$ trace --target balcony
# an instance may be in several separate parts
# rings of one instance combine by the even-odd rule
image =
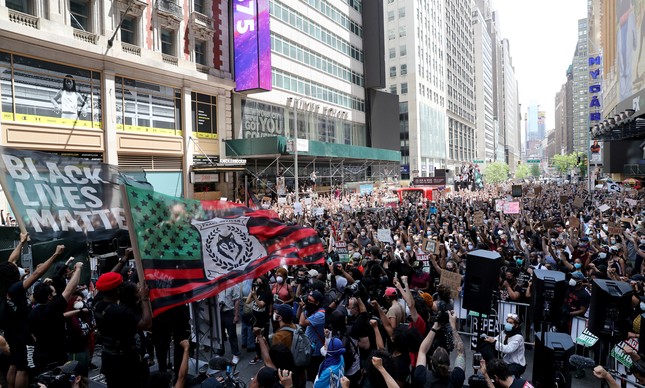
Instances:
[[[9,21],[19,24],[36,29],[40,29],[40,20],[38,17],[10,9],[8,10],[9,16]]]
[[[210,72],[211,67],[204,65],[196,63],[196,70],[202,73],[209,74]]]
[[[121,44],[123,52],[138,56],[141,56],[141,47],[123,42]]]
[[[73,31],[73,35],[75,39],[88,43],[93,44],[97,44],[98,40],[98,35],[86,31],[75,29]]]
[[[211,40],[214,34],[213,19],[203,14],[196,12],[192,12],[190,16],[190,28],[196,38],[202,40]]]
[[[183,18],[181,5],[179,5],[177,0],[157,0],[156,6],[157,12],[161,15],[168,16],[180,20]]]
[[[178,58],[175,56],[170,55],[166,54],[162,54],[162,59],[164,63],[167,63],[176,66],[178,66]]]

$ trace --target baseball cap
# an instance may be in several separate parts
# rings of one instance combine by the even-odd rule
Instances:
[[[630,280],[635,281],[645,281],[645,276],[644,276],[641,274],[634,274],[630,279]]]
[[[312,269],[308,271],[309,276],[313,277],[317,277],[319,274],[317,270],[313,269]]]
[[[360,253],[358,252],[354,252],[352,258],[355,259],[360,259],[361,257]]]
[[[571,274],[573,279],[580,280],[584,280],[585,278],[582,272],[576,271]]]
[[[219,372],[219,371],[226,370],[226,368],[230,363],[226,358],[218,356],[211,358],[208,363],[208,366],[207,375],[210,376]]]
[[[283,304],[279,304],[281,305],[275,305],[274,309],[276,313],[280,316],[284,318],[293,318],[293,310],[289,305]]]
[[[258,385],[266,387],[270,387],[280,382],[277,370],[269,367],[264,367],[258,371],[257,376]]]
[[[324,297],[322,293],[319,291],[315,290],[310,293],[310,295],[319,303],[323,301]]]
[[[433,299],[432,294],[421,291],[419,291],[419,296],[421,296],[425,302],[428,307],[432,307],[433,305]]]
[[[385,296],[395,296],[397,295],[397,291],[396,288],[392,287],[387,287],[385,290]]]
[[[78,361],[68,361],[68,362],[61,366],[60,369],[61,372],[69,375],[82,376],[83,374],[83,369],[81,365],[80,365]]]

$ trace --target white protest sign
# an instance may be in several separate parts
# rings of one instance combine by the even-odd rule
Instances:
[[[304,199],[305,206],[306,205],[311,205],[312,201],[312,199],[308,197]]]
[[[597,209],[601,212],[604,212],[610,209],[610,206],[606,205],[608,204],[604,204],[602,205]]]
[[[300,203],[295,203],[294,206],[294,214],[299,215],[301,215],[303,212],[302,204]]]
[[[323,216],[325,211],[325,209],[321,207],[319,207],[314,209],[314,214],[317,216]]]
[[[278,204],[286,204],[287,202],[287,201],[286,197],[278,197]]]
[[[393,243],[393,239],[392,238],[390,229],[378,229],[377,234],[377,239],[381,242],[389,243]]]

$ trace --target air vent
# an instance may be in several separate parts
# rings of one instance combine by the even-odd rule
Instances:
[[[149,170],[182,170],[182,156],[170,156],[148,155],[119,155],[119,167],[126,169]]]

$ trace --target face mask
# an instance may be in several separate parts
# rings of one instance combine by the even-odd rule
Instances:
[[[367,233],[362,231],[360,234],[363,238],[366,234]]]
[[[469,244],[468,247],[469,250],[473,250],[474,246],[475,245]]]
[[[574,279],[570,279],[569,282],[569,286],[574,287],[577,285],[577,281]]]
[[[506,322],[504,325],[504,327],[505,331],[509,332],[513,330],[513,325],[510,323]]]
[[[82,292],[82,294],[85,300],[89,299],[89,291],[86,289],[85,288]]]
[[[395,235],[393,238],[393,239],[395,242],[398,241],[399,237],[398,239],[398,236]]]
[[[640,305],[639,306],[641,311],[645,311],[645,304],[644,302],[640,302]]]
[[[615,239],[611,239],[610,242],[611,245],[615,245],[616,244],[616,240]]]
[[[522,266],[523,262],[523,260],[521,259],[517,259],[516,262],[517,266]]]
[[[323,346],[320,350],[321,355],[324,357],[326,357],[327,353],[327,349],[324,347]]]
[[[411,246],[409,245],[406,246],[406,251],[410,251],[411,250]]]
[[[78,301],[76,302],[75,302],[73,306],[75,310],[76,309],[79,310],[83,308],[84,304],[82,301]]]
[[[575,269],[579,269],[581,268],[581,264],[579,263],[575,263],[574,266]]]
[[[640,242],[641,245],[645,245],[645,239],[641,239]]]
[[[283,283],[284,279],[282,276],[277,276],[276,278],[276,282],[280,284]]]
[[[278,321],[278,319],[279,315],[277,313],[273,313],[272,319],[274,320],[272,321]]]
[[[599,253],[598,257],[601,259],[605,259],[607,255],[605,252],[600,252],[602,253]]]
[[[306,305],[306,309],[309,311],[314,311],[317,307],[317,305],[313,303],[309,302],[307,302]]]

